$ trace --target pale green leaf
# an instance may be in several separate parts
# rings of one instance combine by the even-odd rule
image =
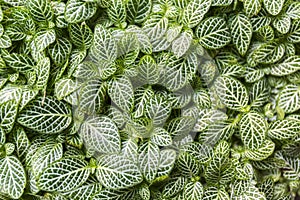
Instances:
[[[99,24],[100,25],[96,25],[94,33],[94,38],[93,43],[91,49],[91,56],[97,61],[103,60],[110,61],[114,61],[117,57],[117,45],[115,39],[107,29],[103,26]]]
[[[114,24],[119,25],[126,21],[126,11],[125,2],[122,0],[110,0],[110,2],[109,6],[107,10],[107,13],[109,18]]]
[[[208,187],[205,191],[203,196],[203,200],[230,200],[229,194],[223,189],[219,189],[216,187]]]
[[[10,38],[7,34],[3,34],[0,38],[0,48],[4,48],[2,49],[8,48],[12,46],[12,42]]]
[[[37,177],[38,177],[44,169],[46,169],[49,165],[58,160],[62,158],[63,154],[63,147],[61,143],[57,143],[53,141],[49,140],[51,141],[46,142],[43,146],[38,149],[32,157],[31,164],[31,169],[36,178]]]
[[[294,20],[292,23],[290,30],[288,34],[287,40],[290,42],[295,43],[299,43],[300,41],[300,20]]]
[[[300,2],[291,2],[288,7],[286,11],[286,14],[292,19],[300,19]]]
[[[116,153],[120,151],[120,147],[121,143],[120,136],[118,132],[118,128],[110,118],[102,116],[103,117],[90,117],[85,120],[81,126],[80,132],[79,132],[84,142],[87,149],[92,152],[105,153]]]
[[[283,34],[287,34],[289,32],[291,25],[292,21],[291,23],[291,18],[287,15],[283,15],[276,17],[274,21],[273,20],[273,25],[276,30]]]
[[[172,138],[170,134],[164,129],[160,127],[156,127],[151,134],[151,138],[150,138],[153,143],[159,146],[168,146],[172,144]]]
[[[182,57],[189,49],[191,45],[192,41],[192,36],[191,34],[187,32],[182,32],[179,37],[175,39],[172,43],[172,52],[178,57]]]
[[[108,86],[109,84],[108,93],[113,102],[120,108],[124,111],[126,112],[130,111],[133,107],[134,99],[133,100],[134,94],[133,87],[130,80],[127,76],[121,76],[117,77],[114,77],[109,81]]]

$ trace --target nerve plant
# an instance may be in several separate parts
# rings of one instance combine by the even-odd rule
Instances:
[[[165,200],[169,199],[188,200],[293,200],[300,190],[300,1],[296,0],[0,0],[0,199],[100,200],[104,199],[135,200]]]

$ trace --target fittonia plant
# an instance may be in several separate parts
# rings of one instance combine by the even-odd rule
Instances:
[[[0,0],[0,46],[1,50],[0,65],[0,199],[44,200],[48,199],[59,200],[151,200],[293,200],[300,191],[300,1],[293,0],[99,0]]]

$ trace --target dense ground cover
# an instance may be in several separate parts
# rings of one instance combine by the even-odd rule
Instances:
[[[106,199],[135,200],[166,199],[195,200],[293,200],[300,191],[300,0],[76,0],[0,0],[0,199],[102,200]]]

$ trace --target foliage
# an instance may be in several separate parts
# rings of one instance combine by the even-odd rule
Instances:
[[[0,199],[47,200],[151,200],[231,200],[292,200],[300,193],[300,0],[0,0]]]

